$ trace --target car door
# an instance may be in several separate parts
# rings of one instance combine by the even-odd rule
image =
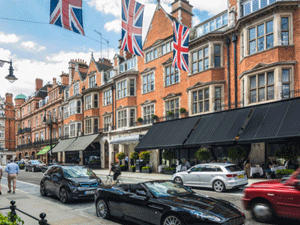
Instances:
[[[200,182],[201,186],[210,187],[212,186],[211,181],[214,177],[216,174],[216,170],[215,166],[207,165],[203,167],[201,171]]]
[[[198,186],[200,185],[199,181],[200,181],[199,175],[201,174],[201,169],[202,171],[203,166],[199,165],[194,167],[192,167],[189,171],[188,169],[188,174],[185,175],[184,180],[184,185],[198,185]]]
[[[45,187],[47,192],[49,193],[49,192],[53,194],[52,189],[53,189],[52,186],[51,176],[53,175],[53,172],[55,168],[51,168],[48,172],[44,174],[44,181]]]
[[[56,195],[57,195],[57,194],[54,183],[55,181],[56,183],[58,179],[57,178],[55,175],[55,174],[59,173],[60,169],[60,167],[54,167],[52,171],[51,169],[51,173],[49,175],[49,183],[48,188],[50,191],[52,193]]]
[[[27,171],[31,171],[31,164],[32,166],[31,161],[28,161],[26,165],[26,169]]]
[[[55,194],[55,195],[59,196],[60,187],[62,186],[62,180],[64,179],[63,174],[62,168],[60,167],[56,167],[54,170],[54,172],[52,176],[52,185],[53,191]]]

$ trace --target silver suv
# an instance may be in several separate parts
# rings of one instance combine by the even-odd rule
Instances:
[[[201,187],[212,188],[218,192],[222,192],[226,190],[226,189],[230,189],[242,187],[248,185],[248,179],[245,173],[246,172],[234,164],[216,163],[210,163],[208,164],[201,164],[193,166],[189,170],[181,172],[175,173],[173,176],[173,180],[184,185],[188,186]]]

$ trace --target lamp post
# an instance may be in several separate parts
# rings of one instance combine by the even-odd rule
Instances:
[[[50,142],[50,150],[48,152],[48,164],[52,161],[51,156],[52,158],[52,134],[53,124],[55,124],[56,123],[55,118],[56,117],[54,117],[50,114],[46,115],[46,112],[44,115],[44,121],[43,119],[44,124],[50,126],[50,136],[49,134]]]
[[[9,69],[9,74],[4,78],[6,79],[11,83],[12,83],[17,80],[19,79],[17,78],[13,75],[14,68],[13,70],[12,64],[12,60],[10,61],[0,60],[0,67],[2,67],[4,63],[8,63],[10,64]]]

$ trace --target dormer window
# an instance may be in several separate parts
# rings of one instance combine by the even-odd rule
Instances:
[[[73,89],[74,87],[73,91],[74,89],[74,95],[80,94],[79,93],[79,83],[75,83],[77,84],[74,84]]]

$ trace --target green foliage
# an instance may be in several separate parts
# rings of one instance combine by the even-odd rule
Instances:
[[[152,119],[157,119],[159,117],[156,115],[152,115]]]
[[[167,171],[172,171],[176,169],[173,167],[165,167],[164,170]]]
[[[120,167],[121,169],[127,167],[127,165],[120,165]]]
[[[134,166],[131,166],[131,169],[136,169],[136,166],[132,165]]]
[[[186,110],[185,108],[180,108],[180,113],[183,114],[187,111]]]
[[[195,153],[194,157],[199,160],[209,160],[211,158],[211,154],[210,151],[205,148],[201,148]]]
[[[139,153],[137,152],[132,152],[130,155],[130,159],[134,160],[134,161],[138,159],[139,157]]]
[[[143,120],[141,117],[137,119],[138,122],[142,122]]]
[[[238,159],[241,159],[246,157],[247,153],[246,149],[240,146],[235,146],[228,149],[228,157],[232,159],[234,161]]]
[[[167,116],[173,116],[175,114],[171,111],[168,111],[167,114]]]
[[[175,158],[176,157],[174,151],[172,150],[168,150],[170,149],[164,151],[162,156],[163,158],[164,159],[169,161]]]
[[[277,170],[276,173],[279,175],[289,175],[293,173],[294,171],[295,173],[295,170],[289,169],[285,169],[281,170]]]
[[[125,157],[125,153],[123,152],[121,152],[116,155],[118,160],[123,160]]]
[[[287,145],[281,148],[277,151],[275,152],[275,156],[278,158],[282,158],[286,160],[296,160],[299,155],[300,155],[300,151],[299,148],[294,145]]]
[[[24,223],[24,222],[21,218],[16,215],[13,215],[9,212],[7,216],[4,216],[4,215],[0,213],[0,224],[3,225],[17,225],[21,224],[23,225]]]
[[[150,160],[150,151],[143,151],[139,154],[139,158],[144,161],[147,162],[151,161]]]
[[[149,166],[146,166],[144,167],[141,168],[145,170],[152,168]]]

